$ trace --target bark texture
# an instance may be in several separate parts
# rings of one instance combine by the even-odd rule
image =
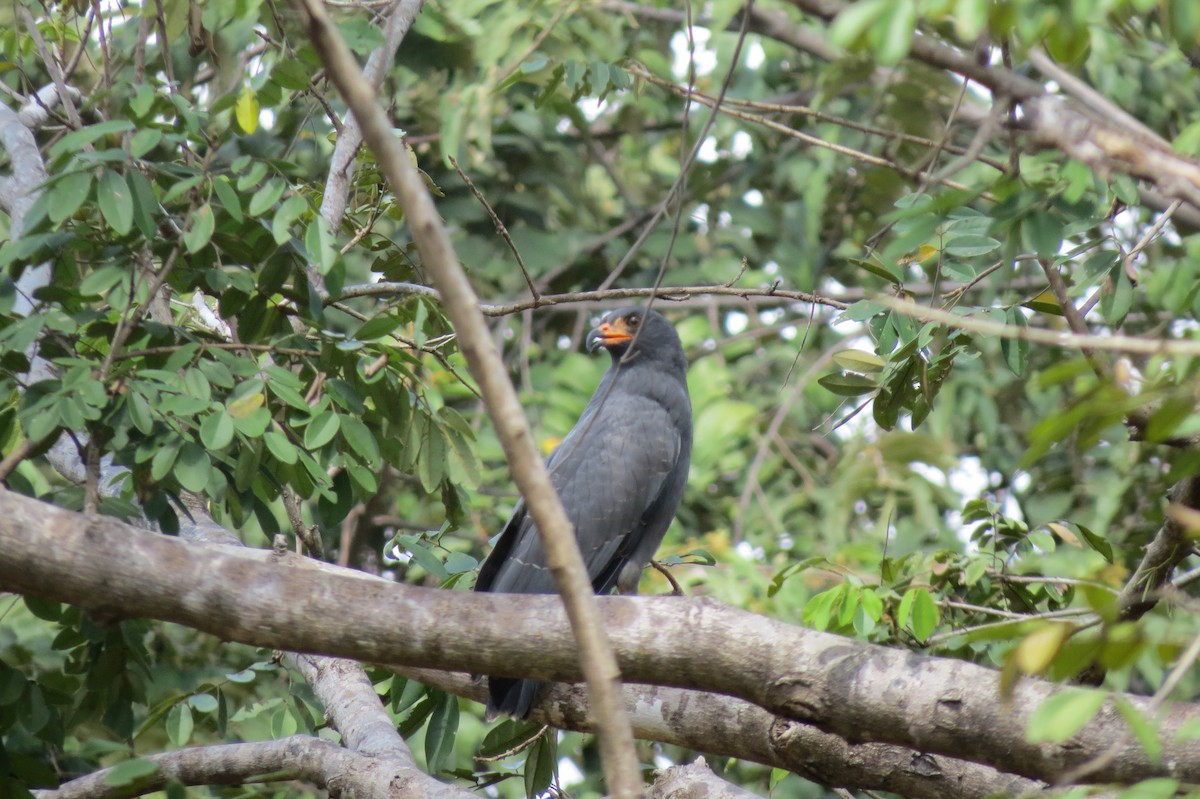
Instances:
[[[409,587],[335,572],[258,562],[226,547],[192,545],[104,518],[84,516],[8,492],[0,495],[0,589],[77,604],[111,618],[142,616],[177,622],[227,639],[258,645],[414,666],[575,682],[580,676],[575,639],[555,597],[508,597]],[[1181,703],[1158,713],[1163,761],[1153,761],[1131,734],[1111,699],[1080,732],[1066,743],[1028,743],[1024,734],[1030,714],[1050,696],[1070,688],[1030,679],[1017,684],[1009,701],[999,700],[999,672],[977,665],[859,643],[740,611],[708,599],[680,597],[611,597],[599,603],[623,672],[633,681],[690,688],[740,697],[782,718],[813,725],[855,743],[871,740],[978,762],[1030,778],[1051,781],[1114,745],[1119,755],[1092,779],[1128,783],[1163,773],[1191,782],[1200,781],[1200,743],[1176,736],[1185,721],[1200,717],[1199,707]],[[1148,710],[1146,698],[1124,695],[1137,710]]]

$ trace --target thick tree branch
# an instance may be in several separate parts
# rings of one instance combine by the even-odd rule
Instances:
[[[1034,796],[1044,793],[1042,783],[997,771],[990,767],[948,757],[925,754],[903,747],[877,743],[850,744],[843,738],[810,725],[777,717],[757,706],[733,697],[662,686],[629,685],[624,688],[624,698],[637,738],[671,744],[717,756],[733,757],[787,770],[826,786],[889,791],[914,799],[984,799],[990,796]],[[531,718],[558,728],[588,732],[586,695],[576,686],[553,682],[542,693]],[[483,684],[459,673],[399,667],[394,670],[421,683],[481,702],[487,700]]]
[[[306,18],[310,39],[360,126],[365,140],[404,208],[406,220],[458,336],[458,343],[480,388],[513,474],[538,527],[549,564],[579,646],[579,657],[592,697],[608,790],[619,799],[631,799],[642,794],[643,786],[629,723],[619,697],[620,673],[608,642],[587,573],[568,520],[532,438],[523,410],[478,306],[478,299],[455,254],[450,240],[420,174],[394,135],[373,91],[317,0],[297,0],[297,5]]]
[[[514,597],[414,588],[327,569],[299,569],[261,563],[227,547],[200,547],[137,529],[111,519],[83,516],[8,492],[0,495],[0,589],[81,605],[110,618],[136,615],[172,621],[243,643],[413,666],[544,679],[577,680],[581,669],[572,632],[555,597]],[[1065,744],[1029,743],[1024,734],[1031,713],[1059,691],[1081,690],[1028,679],[1015,686],[1008,701],[999,700],[999,672],[982,666],[861,643],[740,611],[708,599],[680,597],[605,598],[599,600],[621,667],[631,680],[738,696],[784,718],[814,725],[854,742],[870,740],[978,762],[1033,779],[1050,781],[1116,743],[1120,756],[1091,777],[1097,781],[1130,782],[1161,773],[1200,782],[1200,747],[1176,737],[1184,722],[1200,717],[1200,707],[1180,703],[1159,714],[1162,761],[1151,759],[1131,734],[1111,698],[1081,731]],[[1148,699],[1122,694],[1135,709],[1146,709]]]
[[[269,775],[281,780],[300,779],[342,796],[385,797],[389,799],[427,799],[426,787],[394,779],[395,774],[386,761],[351,751],[335,744],[308,736],[294,736],[272,741],[205,746],[149,755],[142,758],[159,766],[156,774],[127,785],[113,786],[106,782],[113,769],[104,769],[64,784],[57,789],[38,792],[39,799],[123,799],[161,790],[172,780],[187,785],[239,785]],[[456,791],[452,796],[471,797],[466,791]]]

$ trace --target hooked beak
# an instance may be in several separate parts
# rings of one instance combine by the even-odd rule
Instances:
[[[633,334],[629,330],[623,317],[610,322],[607,319],[589,333],[587,340],[587,348],[590,353],[601,347],[609,348],[630,342],[633,338]]]

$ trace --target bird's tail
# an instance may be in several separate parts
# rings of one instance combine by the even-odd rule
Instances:
[[[488,688],[487,719],[491,720],[501,714],[524,720],[528,717],[537,693],[541,685],[539,681],[528,679],[517,679],[497,677],[488,677]]]

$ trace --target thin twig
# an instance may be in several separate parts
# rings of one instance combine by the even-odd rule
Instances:
[[[539,293],[531,277],[528,269],[520,253],[503,222],[496,213],[493,208],[453,156],[449,156],[449,161],[465,184],[487,212],[497,231],[512,253],[527,284],[536,309],[539,299]]]
[[[1151,355],[1177,355],[1200,356],[1200,342],[1185,340],[1168,340],[1122,335],[1104,336],[1092,334],[1082,335],[1045,329],[1004,324],[953,313],[880,294],[874,301],[888,309],[916,319],[941,323],[948,327],[1000,338],[1017,339],[1072,350],[1088,347],[1096,350]]]
[[[1065,284],[1056,266],[1048,259],[1040,258],[1039,262],[1047,278],[1049,286],[1070,329],[1077,336],[1090,336],[1090,331],[1082,315],[1072,302]],[[1110,365],[1101,360],[1093,348],[1080,345],[1080,351],[1098,378],[1105,382],[1112,382],[1112,371]]]
[[[480,304],[479,309],[485,316],[496,317],[516,314],[532,308],[566,304],[594,303],[615,300],[655,296],[660,300],[671,302],[698,296],[727,296],[744,298],[777,298],[782,301],[808,303],[843,310],[849,303],[807,292],[785,289],[775,286],[756,288],[738,288],[719,285],[702,286],[645,288],[622,288],[539,296],[536,306],[532,300],[503,304]],[[384,297],[414,295],[437,299],[441,296],[435,288],[412,283],[374,283],[346,287],[340,296],[344,299],[371,296]]]

